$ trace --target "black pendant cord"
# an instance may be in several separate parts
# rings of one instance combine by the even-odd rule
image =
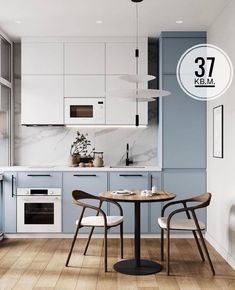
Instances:
[[[139,73],[139,41],[138,37],[139,33],[138,18],[139,18],[138,11],[138,3],[136,3],[136,48],[135,52],[136,64],[136,75],[140,74]],[[137,128],[139,125],[139,105],[138,98],[136,98],[136,113],[135,124]],[[138,82],[136,82],[136,95],[138,95],[138,91],[139,87]]]

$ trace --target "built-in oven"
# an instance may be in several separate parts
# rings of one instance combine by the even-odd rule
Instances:
[[[26,232],[61,232],[61,222],[62,224],[61,215],[61,188],[17,188],[17,232],[25,233]]]
[[[105,124],[105,98],[92,98],[89,97],[85,98],[65,98],[65,124],[75,125],[78,124]]]

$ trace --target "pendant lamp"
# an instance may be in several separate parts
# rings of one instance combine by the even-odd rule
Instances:
[[[136,126],[139,126],[139,122],[138,103],[141,102],[146,102],[155,101],[157,97],[165,96],[170,95],[170,92],[164,90],[150,89],[139,89],[139,84],[142,83],[147,82],[156,78],[155,76],[149,75],[143,75],[139,74],[139,54],[140,56],[139,47],[139,18],[138,3],[142,2],[144,0],[130,0],[136,4],[136,47],[135,51],[136,65],[136,74],[130,75],[121,76],[120,78],[123,80],[136,84],[136,89],[132,90],[124,90],[117,92],[118,96],[121,98],[135,101],[136,103],[136,113],[135,122]]]

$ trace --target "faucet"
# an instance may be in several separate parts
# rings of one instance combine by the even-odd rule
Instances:
[[[133,164],[133,160],[130,160],[129,157],[129,145],[127,142],[126,147],[126,166],[130,166],[128,165]]]

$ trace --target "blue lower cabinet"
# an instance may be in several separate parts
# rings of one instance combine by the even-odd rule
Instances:
[[[100,192],[107,191],[107,172],[85,172],[87,171],[82,172],[67,172],[63,173],[63,214],[62,212],[63,220],[62,219],[63,227],[63,233],[73,233],[75,230],[76,224],[75,226],[76,221],[79,217],[81,210],[79,206],[74,204],[72,200],[72,190],[82,190],[87,192],[98,196]],[[87,209],[85,212],[85,216],[96,215],[96,211]],[[80,232],[89,232],[89,228],[82,228]],[[96,233],[103,230],[96,228]],[[99,205],[95,200],[92,204]],[[105,205],[104,209],[107,211],[107,206]]]
[[[187,169],[187,170],[167,171],[163,172],[163,184],[164,190],[176,193],[177,195],[175,200],[178,200],[187,198],[192,197],[196,195],[202,194],[206,192],[206,170],[200,169]],[[206,223],[206,209],[200,209],[196,211],[198,219],[205,223]],[[177,217],[185,218],[185,213],[181,214],[177,214]],[[175,207],[169,207],[169,211],[167,213],[172,210],[177,208]]]
[[[110,190],[125,189],[148,189],[148,172],[110,172],[110,180],[109,182],[110,186]],[[124,233],[134,233],[134,203],[120,202],[121,206],[122,206],[124,214]],[[148,224],[149,216],[149,207],[147,203],[145,204],[141,204],[141,233],[149,233],[149,222]],[[117,214],[116,208],[111,205],[110,208],[110,214],[113,215]],[[120,230],[117,228],[113,228],[110,232],[117,232]]]
[[[5,233],[16,233],[17,230],[16,225],[16,191],[17,173],[15,172],[6,172],[5,174],[4,172],[3,190],[4,194],[3,195],[3,229]]]
[[[150,207],[150,232],[154,234],[159,233],[160,233],[160,228],[157,221],[158,217],[160,217],[162,204],[161,202],[153,202],[149,205]],[[149,173],[150,183],[150,189],[153,186],[157,187],[158,190],[162,190],[161,172],[151,172]]]

